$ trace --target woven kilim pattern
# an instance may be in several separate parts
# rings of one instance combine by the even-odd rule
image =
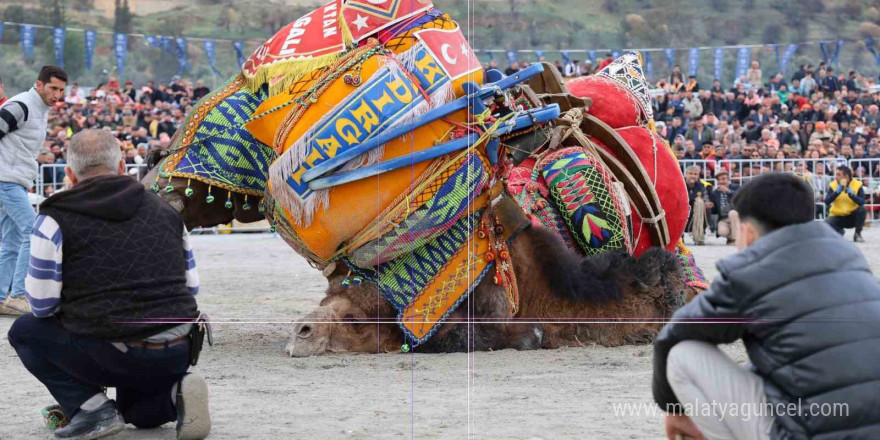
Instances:
[[[483,212],[475,212],[462,218],[450,227],[447,232],[438,236],[426,244],[401,257],[370,270],[366,269],[357,271],[366,278],[377,283],[380,292],[400,311],[404,310],[423,289],[450,260],[453,254],[458,251],[475,229]]]
[[[580,248],[588,255],[594,255],[605,252],[620,250],[629,252],[629,248],[625,232],[625,218],[622,214],[610,188],[610,183],[593,158],[580,148],[567,148],[547,156],[539,165],[548,184],[553,199],[569,227],[569,229]]]
[[[439,235],[443,233],[468,210],[475,197],[481,193],[487,183],[488,175],[478,154],[472,153],[465,162],[439,188],[433,198],[410,215],[385,235],[362,246],[353,252],[351,258],[352,263],[363,268],[373,267],[411,252],[415,249],[425,245]]]
[[[696,264],[693,254],[680,242],[676,249],[676,254],[679,259],[679,263],[685,274],[686,285],[703,290],[708,289],[709,284],[702,271]]]
[[[263,195],[268,177],[268,168],[273,156],[272,150],[253,137],[243,126],[257,108],[267,97],[267,85],[263,87],[255,93],[245,87],[218,103],[200,122],[191,143],[178,161],[170,175],[175,176],[193,178],[215,186],[242,193],[256,195]]]
[[[568,248],[576,252],[581,252],[574,241],[565,222],[554,205],[548,199],[550,195],[546,182],[533,161],[529,163],[512,169],[508,177],[507,188],[527,214],[531,214],[540,224],[554,232],[561,238]]]

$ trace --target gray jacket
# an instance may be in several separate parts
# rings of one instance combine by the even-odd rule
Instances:
[[[665,376],[668,351],[680,340],[698,340],[714,343],[729,343],[742,338],[755,371],[763,378],[768,401],[775,405],[795,405],[797,412],[778,414],[771,433],[772,439],[880,439],[880,286],[859,250],[822,222],[811,222],[782,228],[759,239],[748,248],[717,263],[719,274],[708,290],[677,311],[655,341],[653,391],[656,402],[666,411],[678,402]],[[814,413],[827,403],[847,404],[848,415],[823,417]],[[694,319],[727,321],[719,324],[687,324]]]
[[[14,183],[29,189],[32,185],[38,173],[38,166],[36,159],[42,147],[47,134],[47,123],[49,106],[45,104],[35,89],[31,87],[29,91],[21,93],[9,99],[0,109],[0,182]]]

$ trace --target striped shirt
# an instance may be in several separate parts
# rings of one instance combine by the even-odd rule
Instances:
[[[47,317],[56,313],[61,303],[63,256],[63,239],[61,230],[57,222],[47,215],[39,215],[35,222],[30,240],[30,264],[25,282],[26,297],[31,306],[33,314],[37,317]],[[199,278],[192,248],[186,228],[183,228],[183,248],[187,262],[186,277],[186,286],[189,292],[194,296],[198,294],[199,286]]]

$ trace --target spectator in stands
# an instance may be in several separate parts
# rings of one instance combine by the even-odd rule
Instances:
[[[613,53],[609,52],[606,55],[605,59],[599,64],[596,70],[600,71],[610,64],[614,61]]]
[[[748,83],[754,89],[759,88],[763,83],[763,76],[758,61],[752,61],[750,67],[747,71],[746,75],[746,79]]]
[[[210,93],[210,89],[204,86],[202,79],[196,81],[196,87],[193,91],[192,97],[193,101],[198,101],[209,93]]]
[[[693,142],[697,154],[701,153],[706,145],[711,145],[714,139],[713,130],[705,126],[702,119],[696,119],[692,128],[689,128],[684,135],[686,140]]]
[[[669,76],[668,83],[672,84],[677,82],[683,84],[684,82],[684,77],[682,73],[679,65],[675,65],[672,71]]]
[[[853,228],[855,232],[853,238],[854,242],[864,242],[861,233],[866,219],[865,194],[863,183],[859,180],[854,178],[851,169],[846,166],[838,166],[835,175],[835,180],[831,182],[824,202],[829,208],[829,216],[825,221],[843,236],[845,229]]]
[[[701,102],[698,98],[694,96],[694,92],[690,91],[685,92],[685,97],[682,101],[683,111],[688,110],[692,118],[699,118],[703,113],[703,107]]]

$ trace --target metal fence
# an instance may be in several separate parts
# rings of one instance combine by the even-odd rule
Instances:
[[[880,159],[871,158],[867,159],[760,159],[756,159],[690,160],[680,160],[679,163],[683,174],[691,167],[699,168],[699,178],[715,186],[716,182],[716,174],[722,169],[728,172],[732,182],[739,184],[745,183],[751,178],[764,173],[773,172],[789,172],[803,177],[813,189],[816,196],[817,217],[827,216],[827,207],[824,202],[830,184],[833,180],[838,167],[844,165],[853,170],[853,176],[863,182],[866,196],[867,221],[880,220]]]
[[[812,187],[816,195],[817,217],[824,217],[827,213],[827,208],[824,203],[825,196],[838,166],[845,165],[851,168],[855,177],[863,182],[867,199],[865,205],[868,214],[867,221],[880,220],[880,158],[856,159],[755,159],[694,160],[684,159],[678,161],[683,174],[691,167],[697,167],[700,179],[716,186],[716,174],[723,169],[729,173],[731,181],[741,185],[753,177],[768,172],[790,172],[802,176]],[[68,183],[65,179],[64,164],[44,164],[40,166],[36,184],[34,202],[36,204],[56,191],[65,189]],[[249,232],[269,232],[269,226],[240,226],[226,227],[220,226],[212,228],[198,228],[193,232],[202,233]],[[139,180],[147,174],[146,164],[126,164],[126,173]]]

